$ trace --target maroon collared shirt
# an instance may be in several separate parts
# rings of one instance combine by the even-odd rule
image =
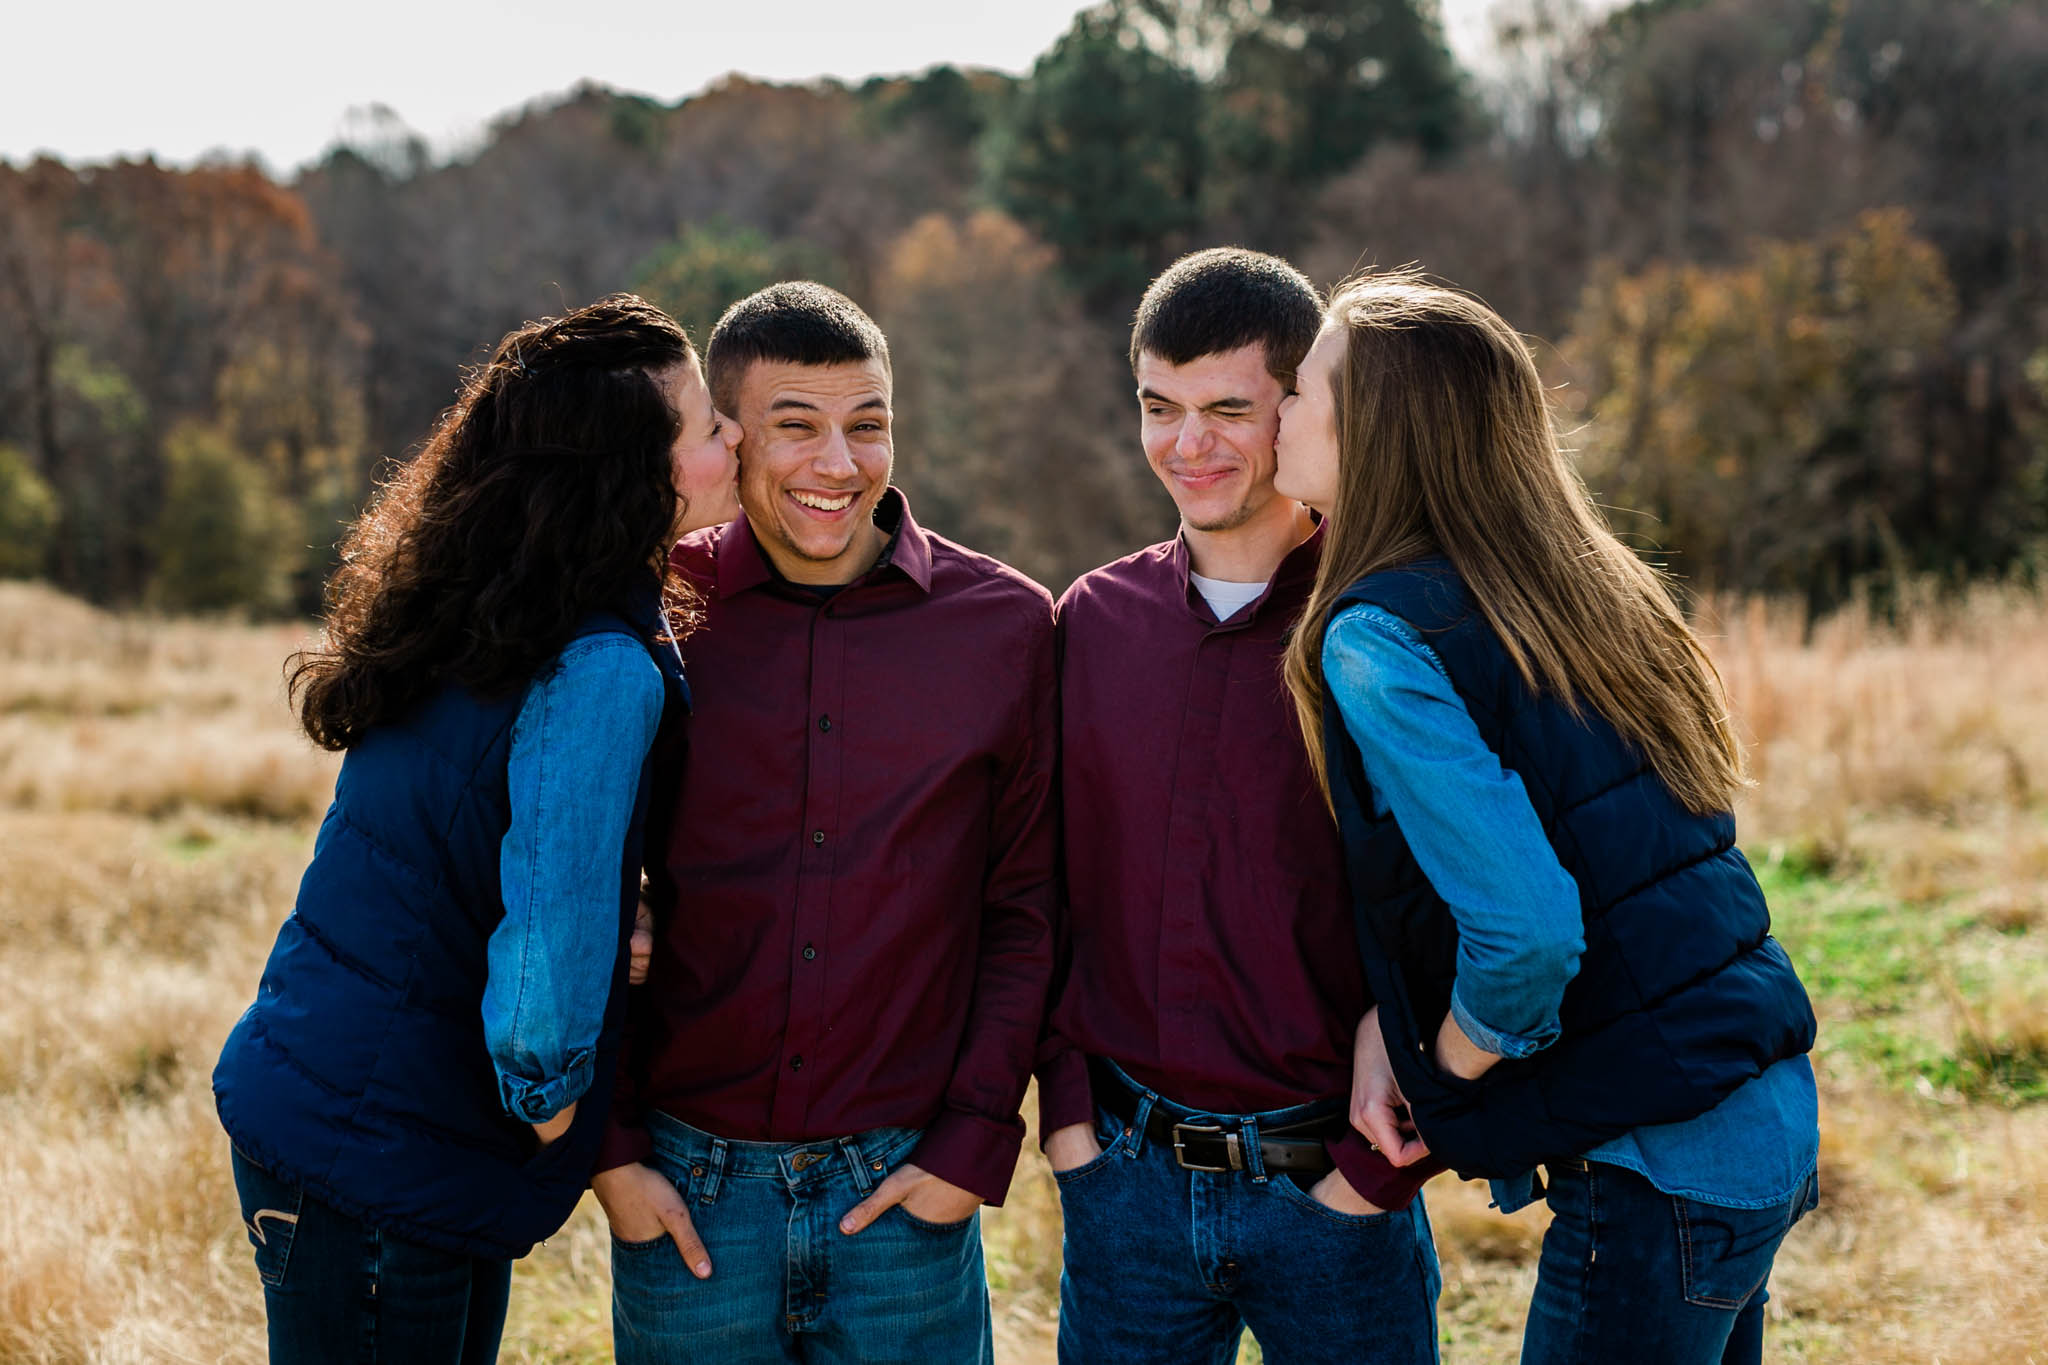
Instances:
[[[1281,667],[1285,639],[1312,587],[1322,538],[1321,530],[1285,558],[1264,596],[1220,624],[1191,583],[1188,549],[1182,539],[1151,547],[1080,578],[1059,602],[1066,950],[1063,977],[1039,1070],[1042,1133],[1093,1118],[1086,1056],[1107,1056],[1135,1080],[1179,1104],[1217,1113],[1248,1113],[1349,1096],[1354,1028],[1368,1005],[1338,835],[1311,774]],[[1358,1194],[1383,1207],[1402,1207],[1435,1168],[1395,1170],[1348,1128],[1331,1152]]]
[[[745,519],[684,539],[671,563],[704,597],[704,622],[680,644],[693,700],[686,757],[659,765],[648,856],[658,923],[646,997],[636,1011],[603,1167],[643,1158],[651,1147],[639,1118],[651,1107],[723,1138],[802,1142],[892,1125],[922,1128],[916,1164],[996,1204],[1006,1192],[1024,1130],[1018,1112],[1031,1070],[1052,969],[1057,731],[1051,597],[1008,567],[921,530],[893,490],[876,515],[896,532],[886,559],[859,580],[824,597],[780,580]]]

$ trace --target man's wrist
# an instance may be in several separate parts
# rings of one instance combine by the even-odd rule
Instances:
[[[1091,1124],[1094,1119],[1094,1106],[1086,1056],[1077,1048],[1067,1046],[1041,1060],[1037,1072],[1040,1144],[1054,1132],[1076,1124]]]
[[[601,1140],[593,1175],[636,1163],[647,1163],[653,1154],[652,1136],[644,1126],[625,1123],[615,1117],[608,1122]]]

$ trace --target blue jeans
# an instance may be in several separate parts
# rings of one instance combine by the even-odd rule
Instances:
[[[1547,1199],[1554,1215],[1542,1245],[1537,1283],[1525,1328],[1522,1365],[1595,1365],[1624,1360],[1658,1361],[1661,1365],[1760,1365],[1767,1280],[1777,1251],[1790,1227],[1817,1203],[1818,1186],[1812,1175],[1792,1200],[1762,1209],[1727,1208],[1661,1192],[1640,1174],[1602,1161],[1550,1169]]]
[[[1145,1121],[1159,1097],[1144,1093],[1130,1126],[1104,1112],[1097,1115],[1101,1157],[1056,1176],[1066,1223],[1057,1354],[1063,1365],[1199,1363],[1225,1365],[1235,1360],[1241,1334],[1248,1325],[1272,1365],[1408,1365],[1438,1361],[1435,1307],[1441,1276],[1421,1197],[1406,1210],[1367,1216],[1343,1214],[1318,1203],[1289,1176],[1257,1169],[1211,1173],[1181,1169],[1171,1147],[1145,1139]],[[1247,1116],[1269,1125],[1296,1122],[1329,1110],[1326,1105]]]
[[[991,1326],[978,1214],[945,1227],[920,1221],[897,1206],[855,1235],[840,1233],[837,1220],[909,1155],[920,1135],[912,1129],[879,1129],[841,1139],[792,1144],[727,1141],[658,1113],[649,1116],[655,1149],[651,1164],[677,1187],[713,1264],[710,1279],[696,1280],[667,1236],[645,1243],[612,1242],[614,1346],[619,1365],[715,1360],[722,1365],[769,1365],[781,1362],[860,1362],[876,1365],[984,1365],[992,1359]]]
[[[277,1179],[235,1150],[232,1154],[233,1175],[265,1295],[269,1358],[274,1365],[350,1361],[371,1365],[479,1365],[496,1360],[509,1297],[511,1262],[462,1256],[394,1237],[304,1194],[300,1188]]]

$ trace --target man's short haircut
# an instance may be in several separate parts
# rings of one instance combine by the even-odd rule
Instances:
[[[1311,281],[1289,263],[1272,255],[1236,247],[1218,247],[1183,256],[1155,279],[1138,306],[1131,337],[1129,357],[1134,373],[1143,354],[1150,353],[1175,366],[1254,344],[1262,344],[1268,371],[1291,388],[1295,371],[1319,332],[1323,319],[1323,302]]]
[[[805,365],[826,366],[880,360],[886,372],[890,365],[886,338],[870,317],[847,296],[810,280],[774,284],[730,305],[711,332],[705,354],[707,384],[716,407],[735,416],[739,386],[750,365],[763,360]]]

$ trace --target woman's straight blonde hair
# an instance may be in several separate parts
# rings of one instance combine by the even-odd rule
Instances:
[[[1675,603],[1665,579],[1614,537],[1559,443],[1542,383],[1525,340],[1484,303],[1409,271],[1361,275],[1340,286],[1327,309],[1328,324],[1346,333],[1346,352],[1331,376],[1338,444],[1338,485],[1316,582],[1286,653],[1285,674],[1325,799],[1330,781],[1323,746],[1322,642],[1335,598],[1362,577],[1438,552],[1449,559],[1530,690],[1597,713],[1631,743],[1688,809],[1702,814],[1727,810],[1744,779],[1742,757],[1718,674]]]

